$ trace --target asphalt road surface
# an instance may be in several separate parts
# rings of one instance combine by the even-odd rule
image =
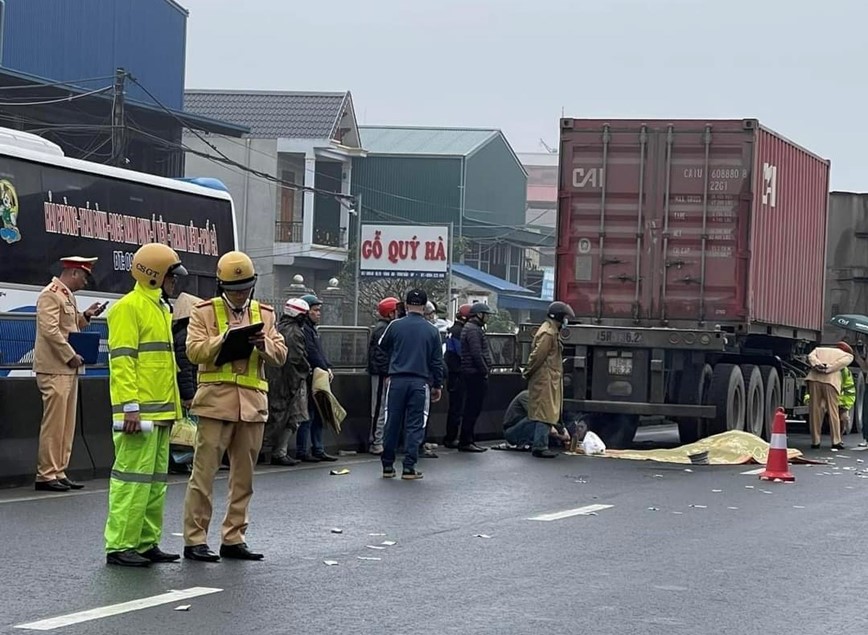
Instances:
[[[0,491],[0,632],[21,633],[40,627],[62,634],[269,633],[592,633],[597,634],[752,633],[868,633],[861,598],[868,587],[868,572],[860,558],[868,526],[867,479],[857,477],[868,465],[868,454],[853,449],[835,454],[825,449],[807,455],[833,458],[835,466],[792,466],[796,484],[762,483],[753,472],[758,466],[692,467],[600,458],[562,456],[546,462],[520,453],[492,451],[477,456],[442,450],[440,459],[421,460],[424,481],[383,480],[377,458],[361,455],[332,465],[261,469],[257,477],[247,542],[267,555],[263,562],[178,563],[137,570],[106,567],[102,547],[107,482],[90,482],[82,493],[40,495],[29,489]],[[163,549],[180,551],[183,477],[169,487]],[[216,488],[218,505],[212,529],[219,529],[226,484],[224,471]],[[806,437],[790,434],[790,447],[807,447]],[[349,467],[349,475],[329,476],[334,467]],[[211,547],[219,547],[219,534],[212,531]],[[675,444],[670,430],[661,442]]]

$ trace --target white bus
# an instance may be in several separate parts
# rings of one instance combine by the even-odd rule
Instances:
[[[236,248],[237,240],[234,204],[224,185],[215,179],[171,179],[65,157],[59,146],[36,135],[0,128],[0,312],[34,312],[38,292],[59,272],[59,258],[74,255],[99,258],[93,273],[93,285],[76,295],[80,308],[97,301],[111,300],[131,290],[133,282],[129,272],[133,253],[144,243],[161,241],[177,251],[190,274],[180,289],[201,297],[210,297],[216,289],[215,269],[219,255]]]

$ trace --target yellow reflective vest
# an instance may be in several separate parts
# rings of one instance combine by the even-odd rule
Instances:
[[[177,365],[174,353],[172,327],[172,315],[168,306],[162,299],[161,289],[151,290],[137,284],[135,288],[116,302],[107,314],[110,375],[110,389],[113,420],[124,420],[124,406],[137,403],[142,420],[169,421],[180,419],[182,415],[180,395],[177,382]]]
[[[260,355],[257,349],[253,348],[247,366],[246,372],[242,374],[233,373],[232,362],[225,364],[215,371],[202,371],[198,373],[198,380],[199,384],[216,383],[233,383],[240,386],[268,392],[268,381],[260,377]],[[224,335],[228,328],[228,319],[225,304],[221,298],[215,298],[211,300],[214,310],[220,335]],[[251,301],[249,306],[250,314],[250,323],[255,324],[261,322],[261,313],[259,301]]]

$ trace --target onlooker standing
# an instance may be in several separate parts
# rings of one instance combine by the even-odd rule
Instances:
[[[231,250],[219,258],[216,271],[220,296],[197,305],[193,310],[188,331],[187,348],[190,360],[200,365],[199,384],[192,406],[192,412],[199,417],[196,452],[184,502],[184,558],[196,561],[213,562],[223,558],[252,561],[262,560],[264,556],[249,549],[245,535],[248,525],[248,510],[253,491],[254,470],[262,443],[268,411],[268,383],[265,378],[264,365],[279,366],[286,362],[287,348],[283,338],[276,328],[273,308],[251,299],[257,278],[253,262],[246,253]],[[219,556],[208,547],[207,537],[213,510],[213,482],[224,452],[228,452],[230,461],[228,505],[222,525],[222,538]],[[216,362],[229,329],[262,324],[256,332],[248,335],[249,353],[245,357],[230,359],[218,366]]]
[[[329,455],[324,451],[323,432],[323,424],[320,414],[313,401],[312,374],[307,378],[308,404],[308,419],[300,424],[296,436],[296,458],[304,462],[337,461],[337,457]],[[314,295],[309,294],[300,298],[309,304],[310,309],[303,325],[303,331],[305,339],[307,359],[312,369],[319,368],[329,373],[329,379],[333,380],[333,373],[329,362],[322,348],[321,342],[317,329],[321,319],[322,302]],[[312,448],[308,453],[308,443]]]
[[[134,289],[117,301],[108,315],[110,375],[109,379],[114,425],[123,427],[113,433],[115,456],[109,483],[109,511],[104,533],[108,564],[135,567],[178,560],[180,555],[163,552],[158,545],[161,538],[170,449],[170,427],[182,414],[177,378],[177,365],[173,348],[172,319],[169,298],[174,292],[177,277],[188,275],[174,249],[159,243],[151,243],[142,246],[133,256],[131,274],[136,282]],[[146,422],[153,424],[153,430],[141,428]]]
[[[287,346],[287,362],[281,367],[267,367],[266,372],[269,382],[269,420],[266,426],[272,451],[271,465],[295,466],[299,462],[288,455],[288,444],[293,433],[297,430],[300,423],[308,419],[306,380],[311,370],[307,357],[303,327],[303,323],[309,311],[309,306],[305,301],[298,298],[290,298],[285,303],[284,312],[279,321],[277,327]]]
[[[182,405],[185,410],[189,410],[191,404],[197,388],[197,367],[189,361],[186,352],[186,340],[191,311],[195,305],[202,302],[201,298],[185,293],[180,293],[173,306],[173,324],[172,328],[176,361],[178,368],[178,384]],[[171,443],[169,473],[184,474],[189,473],[195,447],[188,447]]]
[[[74,293],[86,287],[96,259],[73,256],[61,259],[62,271],[40,293],[37,300],[36,336],[33,361],[33,368],[43,401],[43,414],[40,430],[35,489],[39,491],[62,492],[71,489],[80,489],[84,486],[71,480],[66,475],[72,449],[76,420],[78,374],[83,371],[83,360],[68,342],[69,334],[77,332],[88,324],[91,318],[100,315],[104,307],[97,303],[89,307],[83,314],[78,311]]]
[[[371,378],[371,416],[370,453],[374,455],[381,455],[383,451],[383,434],[385,419],[385,396],[388,383],[389,356],[379,345],[380,339],[391,321],[396,319],[399,300],[393,297],[388,297],[381,300],[378,304],[377,310],[380,317],[372,330],[368,351],[368,372]]]
[[[448,408],[444,446],[453,449],[460,447],[458,440],[465,400],[465,389],[461,374],[461,332],[470,316],[471,304],[464,304],[459,307],[453,323],[449,329],[445,345],[444,361],[447,374]]]
[[[393,465],[401,431],[403,427],[405,455],[403,465],[402,480],[413,480],[422,478],[422,474],[415,469],[419,448],[424,439],[429,403],[440,400],[443,379],[442,346],[439,333],[435,327],[425,320],[423,314],[428,295],[422,290],[414,289],[408,293],[405,304],[408,315],[390,323],[380,340],[380,344],[390,357],[386,420],[382,461],[384,478],[393,478],[396,473]]]
[[[806,378],[810,399],[810,410],[809,419],[813,450],[820,448],[821,429],[826,414],[828,414],[832,448],[838,450],[845,448],[842,440],[838,406],[841,387],[841,370],[852,363],[854,357],[852,349],[847,343],[842,341],[835,347],[817,347],[809,354],[808,359],[811,369]]]
[[[575,314],[570,306],[560,301],[555,301],[549,305],[546,319],[536,332],[533,339],[532,348],[523,376],[528,380],[529,399],[528,418],[537,427],[533,438],[532,455],[539,458],[554,458],[555,454],[548,450],[548,431],[540,428],[539,423],[551,428],[557,427],[560,421],[563,397],[563,347],[559,337],[559,332]]]
[[[486,316],[494,312],[484,303],[474,303],[470,310],[470,317],[461,333],[461,370],[462,378],[465,383],[465,404],[460,434],[459,451],[479,453],[484,452],[488,449],[475,444],[475,426],[481,411],[487,391],[489,374],[493,362],[485,331]]]

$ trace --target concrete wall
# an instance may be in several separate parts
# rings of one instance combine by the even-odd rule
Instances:
[[[280,295],[280,287],[275,284],[273,265],[273,252],[276,214],[278,209],[278,188],[276,184],[233,166],[228,166],[188,152],[186,159],[186,177],[211,177],[220,179],[227,187],[234,200],[238,227],[239,248],[253,257],[259,276],[256,293],[261,297],[274,297]],[[231,159],[254,170],[272,175],[276,174],[278,166],[277,141],[273,139],[237,139],[213,135],[206,138],[224,154]],[[192,149],[211,155],[217,154],[194,135],[186,133],[183,142]]]

